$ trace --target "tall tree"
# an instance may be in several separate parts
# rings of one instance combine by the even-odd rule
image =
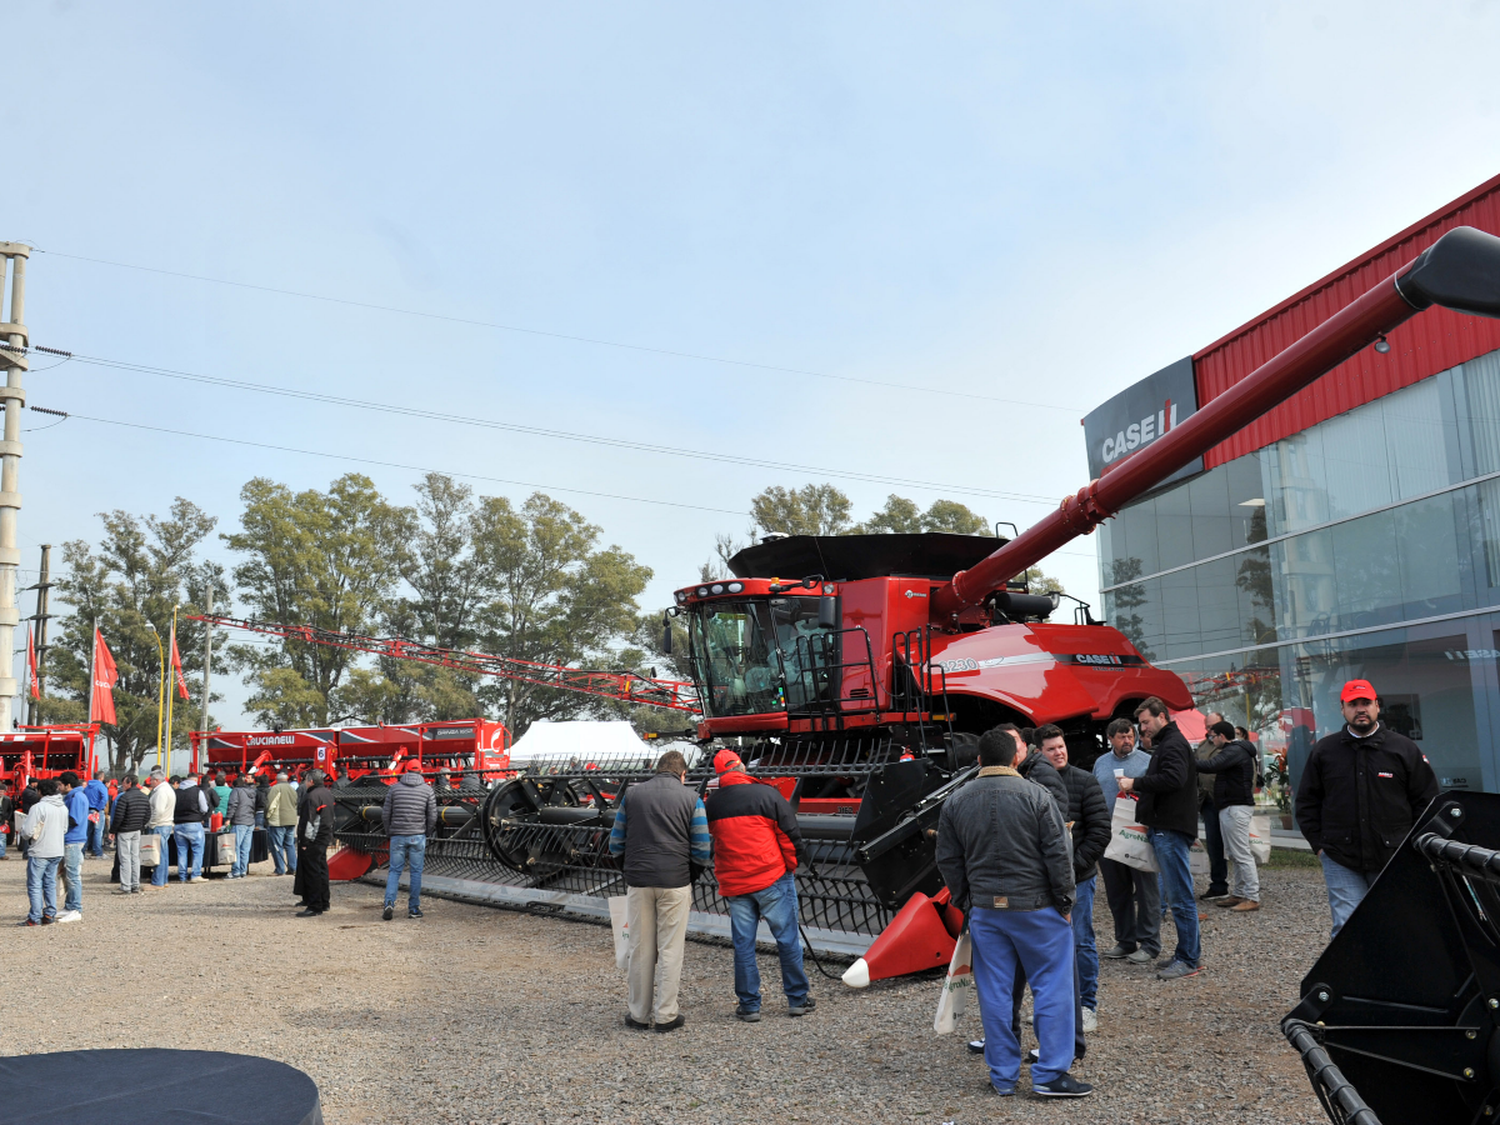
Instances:
[[[890,494],[887,499],[885,506],[856,528],[857,532],[874,534],[879,533],[908,534],[924,531],[921,511],[913,500]]]
[[[350,473],[334,481],[327,492],[308,490],[298,493],[264,478],[251,479],[240,492],[245,505],[240,532],[223,536],[230,547],[248,558],[233,571],[240,595],[254,617],[285,624],[303,624],[341,632],[374,632],[400,575],[401,565],[414,534],[415,514],[386,502],[366,476]],[[233,658],[256,690],[245,705],[264,721],[305,727],[329,722],[337,691],[356,657],[349,650],[288,640],[271,649],[239,644],[232,649]]]
[[[492,596],[478,613],[479,643],[483,651],[546,664],[584,666],[616,663],[613,646],[639,628],[637,599],[652,573],[617,546],[597,548],[600,531],[579,513],[537,492],[518,511],[506,498],[482,498],[473,523],[475,556],[490,577]],[[565,718],[599,710],[586,695],[559,691],[516,680],[492,680],[479,687],[479,697],[499,711],[508,727],[518,736],[537,718]]]
[[[162,655],[169,640],[174,605],[179,605],[177,635],[190,701],[176,700],[173,746],[186,747],[187,733],[201,720],[202,692],[201,662],[194,658],[202,646],[203,626],[187,618],[200,610],[211,587],[218,605],[228,604],[229,590],[221,567],[197,560],[197,550],[217,521],[180,496],[165,519],[116,511],[101,514],[105,533],[96,550],[80,539],[63,544],[63,576],[58,583],[59,596],[74,611],[63,620],[46,668],[46,696],[40,709],[46,722],[77,722],[87,717],[95,621],[114,657],[120,677],[113,694],[118,723],[102,727],[114,770],[136,769],[157,746]],[[214,670],[222,674],[228,667],[216,656]]]
[[[832,484],[808,484],[802,488],[790,490],[779,486],[770,486],[751,500],[751,514],[755,523],[762,531],[799,535],[837,535],[849,530],[852,524],[850,516],[851,500]]]

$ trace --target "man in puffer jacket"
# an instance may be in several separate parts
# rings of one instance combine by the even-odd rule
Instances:
[[[254,779],[247,773],[240,776],[227,801],[225,815],[227,823],[233,828],[235,837],[235,859],[228,878],[241,878],[247,876],[255,827],[256,791]]]
[[[409,868],[408,916],[421,919],[420,895],[427,837],[436,827],[437,807],[434,790],[424,782],[416,763],[412,763],[404,774],[388,789],[382,809],[382,822],[389,839],[389,869],[382,917],[386,922],[392,919],[402,871]]]
[[[115,894],[140,894],[140,846],[141,834],[151,817],[150,799],[137,785],[136,774],[126,774],[122,779],[122,788],[115,802],[110,821],[118,861],[120,885]]]
[[[746,1023],[761,1020],[760,978],[756,958],[756,929],[763,917],[777,943],[783,986],[791,1016],[801,1016],[815,1007],[804,968],[798,925],[798,899],[793,875],[804,849],[796,815],[778,790],[750,779],[739,757],[729,749],[720,751],[713,759],[719,786],[706,800],[707,825],[713,841],[715,876],[729,908],[734,955],[735,990],[738,1000],[735,1016]]]

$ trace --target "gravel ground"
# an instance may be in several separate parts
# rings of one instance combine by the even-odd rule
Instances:
[[[270,876],[270,863],[252,867],[252,876],[112,897],[107,861],[86,861],[83,923],[5,932],[4,960],[13,983],[44,980],[47,1002],[8,1004],[9,1045],[37,1052],[84,1047],[191,1047],[267,1056],[300,1068],[318,1082],[328,1125],[589,1121],[634,1122],[965,1122],[1030,1118],[1099,1123],[1218,1122],[1275,1125],[1324,1121],[1299,1061],[1278,1032],[1277,1021],[1296,1000],[1297,983],[1326,940],[1328,920],[1319,872],[1305,867],[1263,869],[1263,910],[1243,916],[1208,907],[1204,974],[1184,982],[1158,983],[1147,969],[1109,961],[1101,966],[1100,1029],[1076,1074],[1097,1086],[1093,1099],[1042,1105],[1025,1095],[1003,1101],[990,1095],[984,1067],[963,1045],[980,1028],[972,1005],[953,1037],[930,1031],[939,983],[931,978],[878,983],[862,993],[813,975],[818,1011],[802,1019],[779,1018],[767,993],[767,1018],[753,1026],[734,1021],[731,953],[727,946],[689,941],[681,988],[687,1028],[667,1036],[624,1029],[625,990],[605,927],[433,899],[424,902],[425,920],[380,921],[381,890],[363,883],[334,885],[332,912],[320,919],[293,918],[290,878]],[[0,867],[0,897],[14,919],[24,916],[24,866],[13,853]],[[139,1019],[164,1004],[198,1014],[191,1042],[167,1030],[176,1018]],[[1102,894],[1095,924],[1101,934],[1112,933]],[[763,979],[775,982],[774,956],[762,957]]]

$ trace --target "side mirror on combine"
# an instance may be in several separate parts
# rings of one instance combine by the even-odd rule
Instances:
[[[663,620],[663,629],[662,652],[668,655],[672,654],[672,635],[671,616],[670,611],[664,613]]]
[[[827,630],[837,629],[840,625],[839,607],[837,596],[824,596],[819,598],[818,623],[819,628]]]

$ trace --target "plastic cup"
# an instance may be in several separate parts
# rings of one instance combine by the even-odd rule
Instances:
[[[1125,772],[1123,768],[1118,768],[1114,770],[1114,777],[1118,780],[1123,779],[1125,775]]]

